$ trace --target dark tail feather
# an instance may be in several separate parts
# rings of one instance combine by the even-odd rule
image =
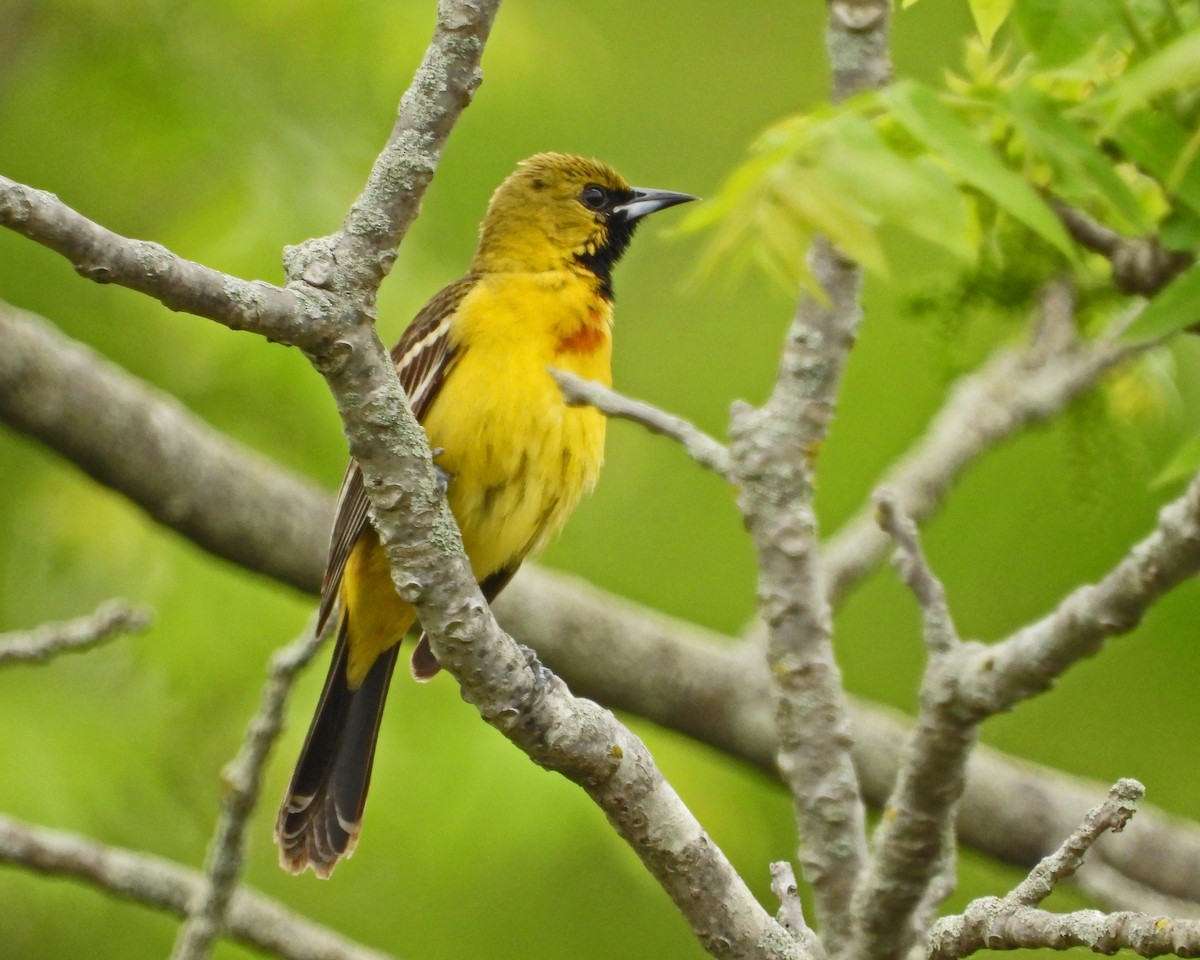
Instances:
[[[388,688],[400,645],[396,643],[375,661],[359,689],[350,690],[346,677],[348,650],[343,619],[326,683],[277,820],[275,832],[282,867],[296,875],[310,866],[318,877],[329,878],[339,859],[351,855],[358,839],[378,733]]]

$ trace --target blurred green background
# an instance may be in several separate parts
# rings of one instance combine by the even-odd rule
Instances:
[[[391,126],[395,105],[432,32],[433,0],[189,4],[167,0],[0,0],[0,172],[59,196],[104,225],[237,275],[280,281],[280,247],[335,230]],[[272,650],[304,629],[313,600],[203,554],[28,440],[0,428],[0,631],[83,614],[108,596],[127,596],[157,610],[154,629],[95,652],[0,673],[0,812],[200,865],[216,812],[219,770],[236,749]],[[324,672],[323,663],[302,679],[253,829],[247,880],[290,906],[400,958],[633,957],[692,958],[704,955],[671,905],[579,790],[527,762],[462,704],[450,679],[396,690],[387,715],[362,847],[331,883],[285,876],[276,866],[270,824]],[[437,178],[381,297],[381,332],[391,341],[425,299],[464,270],[487,197],[519,158],[547,148],[598,155],[638,184],[711,195],[756,132],[783,115],[822,102],[827,85],[822,2],[648,4],[624,0],[511,0],[503,7],[484,61],[485,83],[453,135]],[[1147,416],[1115,425],[1104,417],[1104,396],[994,453],[962,482],[925,540],[965,635],[995,639],[1042,613],[1077,583],[1099,576],[1152,525],[1157,507],[1178,491],[1149,482],[1197,414],[1196,349],[1183,343],[1170,356],[1185,387]],[[0,232],[0,298],[34,311],[177,397],[212,424],[332,489],[344,468],[345,444],[326,389],[299,354],[164,308],[129,291],[85,283],[55,254]],[[544,560],[630,598],[720,630],[736,633],[753,613],[754,565],[728,490],[666,442],[616,423],[603,482]],[[985,741],[1102,781],[1136,775],[1159,806],[1197,819],[1195,731],[1200,723],[1193,660],[1200,593],[1190,584],[1172,594],[1137,632],[1072,672],[1053,693],[985,726]],[[643,231],[618,272],[617,385],[722,434],[730,401],[765,397],[794,297],[755,275],[687,283],[705,238],[663,230],[669,215]],[[942,323],[905,318],[895,292],[875,284],[819,476],[823,525],[829,531],[861,504],[881,470],[919,434],[953,377],[1019,330],[994,319]],[[142,958],[167,954],[176,920],[62,881],[0,870],[0,958]],[[775,783],[713,751],[635,720],[672,782],[767,904],[767,862],[795,853],[789,800]],[[922,659],[915,608],[888,568],[853,596],[838,618],[838,651],[852,690],[911,710]],[[931,79],[958,60],[971,24],[964,3],[928,0],[894,19],[896,72]],[[1018,873],[967,855],[953,904],[1010,888]],[[215,955],[226,960],[252,954],[223,943]]]

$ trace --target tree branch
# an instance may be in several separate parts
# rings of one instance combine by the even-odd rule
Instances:
[[[1121,833],[1134,814],[1137,802],[1144,797],[1145,787],[1136,780],[1122,779],[1114,785],[1105,801],[1090,811],[1081,824],[1053,854],[1043,859],[1007,897],[1021,906],[1039,906],[1061,881],[1072,876],[1083,864],[1085,856],[1095,842],[1106,832]]]
[[[1108,955],[1125,948],[1147,958],[1173,954],[1184,957],[1195,956],[1200,949],[1200,921],[1172,920],[1147,914],[1119,913],[1104,915],[1092,910],[1058,915],[1037,908],[1061,880],[1072,875],[1082,866],[1084,856],[1105,831],[1120,832],[1134,813],[1134,806],[1145,792],[1141,784],[1133,780],[1121,780],[1113,787],[1107,799],[1094,809],[1056,852],[1039,863],[1027,878],[1003,898],[986,898],[972,902],[963,915],[941,919],[930,935],[929,960],[956,960],[982,949],[1046,948],[1063,950],[1080,945]]]
[[[1049,204],[1072,237],[1082,246],[1107,258],[1111,263],[1114,284],[1121,292],[1152,297],[1194,262],[1194,256],[1188,253],[1165,250],[1156,237],[1127,237],[1109,228],[1082,211],[1055,197],[1050,197]]]
[[[304,341],[306,324],[298,294],[264,282],[241,280],[177,256],[158,243],[126,238],[92,222],[60,201],[54,194],[22,185],[0,174],[0,224],[68,258],[79,275],[98,283],[114,283],[151,296],[173,310],[187,312],[218,321],[233,329],[251,329],[279,342],[295,344]]]
[[[920,439],[891,466],[875,486],[894,490],[898,505],[919,524],[935,513],[956,480],[981,456],[1024,429],[1054,417],[1116,365],[1145,349],[1145,345],[1124,344],[1109,336],[1085,342],[1077,336],[1073,315],[1073,298],[1062,283],[1047,286],[1029,343],[1019,350],[1001,349],[982,367],[952,385],[946,401]],[[827,592],[835,604],[872,571],[887,553],[889,541],[876,522],[873,507],[868,503],[825,542],[822,553]]]
[[[576,692],[693,737],[746,760],[773,775],[778,742],[770,704],[768,672],[756,649],[731,642],[728,638],[641,607],[568,576],[531,567],[520,574],[497,602],[497,615],[506,628],[539,651],[551,667],[568,678]],[[980,746],[967,761],[966,789],[959,804],[957,823],[962,843],[1010,864],[1031,867],[1078,824],[1078,811],[1096,804],[1108,788]],[[1200,827],[1144,806],[1137,821],[1121,837],[1112,839],[1094,854],[1130,881],[1161,894],[1195,902],[1200,885]],[[912,736],[912,722],[896,710],[850,699],[855,765],[865,795],[876,808],[884,808],[893,787],[904,742]]]
[[[90,615],[59,623],[42,625],[31,630],[0,634],[0,667],[15,663],[43,663],[65,652],[82,652],[127,632],[138,632],[149,626],[153,616],[148,609],[134,606],[123,600],[118,599],[105,602]]]
[[[925,643],[931,657],[951,653],[960,643],[947,602],[944,587],[930,568],[921,548],[916,523],[900,508],[894,491],[884,488],[877,492],[874,498],[878,508],[880,526],[896,543],[898,549],[894,561],[897,570],[918,601],[925,626]]]
[[[923,676],[918,726],[902,758],[899,779],[876,839],[875,854],[855,899],[860,939],[856,955],[898,960],[911,946],[895,931],[912,928],[909,922],[936,876],[945,856],[955,809],[965,781],[966,764],[982,720],[1044,690],[1081,657],[1095,652],[1107,637],[1130,630],[1148,607],[1167,590],[1200,569],[1200,475],[1182,498],[1162,509],[1158,529],[1134,549],[1101,584],[1076,591],[1049,617],[998,645],[960,644],[951,633],[946,641],[937,622],[945,615],[940,585],[931,585],[915,550],[915,533],[892,515],[889,525],[900,533],[901,550],[909,552],[910,582],[935,619],[926,630],[942,639]],[[1030,886],[1015,893],[1017,906],[1032,904]],[[895,505],[883,502],[885,524]]]
[[[156,520],[220,557],[312,593],[320,583],[333,511],[329,495],[204,423],[171,396],[138,379],[34,315],[0,302],[0,419],[44,443],[104,485],[123,494]]]
[[[1174,920],[1142,914],[1120,913],[1105,914],[1091,910],[1057,914],[1034,908],[1007,905],[1003,901],[992,898],[973,901],[963,916],[964,929],[957,937],[949,930],[941,931],[934,946],[927,955],[927,960],[956,960],[980,950],[1044,949],[1063,950],[1082,946],[1100,954],[1111,955],[1125,949],[1147,958],[1169,955],[1192,958],[1200,948],[1200,921]]]
[[[1140,543],[1100,582],[1074,590],[1052,613],[996,645],[973,645],[959,681],[959,698],[965,709],[978,718],[1009,710],[1021,701],[1047,690],[1059,676],[1082,658],[1095,654],[1108,638],[1131,631],[1159,597],[1200,571],[1200,475],[1196,476],[1181,497],[1162,508],[1156,529]]]
[[[802,845],[798,856],[814,892],[818,924],[824,944],[833,954],[849,948],[850,901],[866,851],[865,813],[850,755],[851,739],[841,675],[832,650],[832,624],[820,564],[817,523],[813,505],[813,463],[829,427],[844,365],[860,324],[860,271],[819,237],[810,251],[810,269],[823,294],[823,303],[803,296],[785,340],[779,371],[771,396],[761,410],[735,404],[730,425],[730,456],[740,507],[755,548],[759,571],[758,605],[767,633],[766,647],[779,743],[779,769],[791,792]],[[891,71],[888,47],[890,3],[885,0],[830,0],[826,42],[832,64],[834,102],[885,83]]]
[[[818,924],[827,950],[847,942],[850,896],[865,854],[865,816],[850,756],[851,739],[840,672],[833,654],[831,617],[819,566],[817,524],[812,504],[812,462],[830,419],[843,364],[859,322],[857,270],[822,243],[812,258],[812,269],[829,298],[829,307],[803,298],[787,339],[776,387],[763,409],[735,404],[730,432],[732,464],[738,490],[738,502],[755,547],[759,571],[758,604],[767,632],[767,655],[779,742],[778,767],[792,794],[799,831],[805,840],[798,856],[815,894]]]
[[[770,864],[771,890],[780,903],[776,919],[794,938],[800,939],[814,960],[824,960],[826,953],[820,940],[807,924],[804,915],[795,874],[790,861],[779,861]]]
[[[573,405],[590,405],[610,417],[622,419],[637,423],[653,433],[669,437],[679,443],[695,462],[732,482],[728,448],[683,418],[655,407],[647,403],[626,397],[596,382],[585,380],[569,372],[553,369],[551,373],[569,403]]]
[[[85,882],[115,897],[149,906],[184,917],[190,904],[203,894],[205,881],[200,873],[155,856],[104,845],[71,833],[23,824],[11,818],[0,816],[0,863],[20,866],[48,875],[68,877]],[[232,896],[227,923],[228,935],[241,943],[289,960],[390,960],[389,956],[347,940],[341,935],[292,912],[264,895],[243,888]]]
[[[855,900],[860,923],[861,955],[897,960],[910,946],[896,935],[917,908],[938,871],[955,810],[964,785],[967,760],[982,720],[1042,691],[1080,658],[1095,652],[1108,637],[1131,630],[1152,603],[1173,586],[1200,570],[1200,475],[1182,497],[1162,510],[1157,530],[1136,547],[1100,585],[1078,589],[1051,615],[996,646],[951,642],[933,656],[923,678],[918,726],[901,762],[898,782],[877,838],[875,857]]]
[[[439,0],[435,33],[407,91],[400,102],[395,123],[384,150],[377,157],[365,187],[349,211],[338,234],[311,240],[284,251],[288,276],[315,287],[362,297],[373,303],[374,294],[394,263],[397,248],[419,212],[421,200],[431,180],[451,131],[482,81],[481,58],[501,0]]]

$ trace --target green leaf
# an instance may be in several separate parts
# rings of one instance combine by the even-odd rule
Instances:
[[[1200,433],[1185,441],[1176,451],[1168,462],[1152,482],[1152,486],[1164,486],[1193,476],[1200,471]]]
[[[1088,105],[1089,112],[1104,114],[1106,126],[1111,130],[1127,115],[1165,94],[1197,85],[1200,81],[1200,24],[1196,24],[1188,31],[1132,68]]]
[[[1200,323],[1200,263],[1193,266],[1179,276],[1153,298],[1124,334],[1125,339],[1133,341],[1156,340]]]
[[[1195,157],[1188,157],[1192,133],[1176,121],[1163,113],[1144,111],[1129,115],[1114,133],[1114,138],[1123,152],[1161,182],[1169,194],[1200,216],[1200,164]]]
[[[779,170],[772,184],[772,189],[784,208],[812,231],[823,234],[844,254],[871,272],[885,278],[890,274],[875,227],[863,211],[817,171],[794,167]]]
[[[980,36],[986,48],[990,49],[995,34],[1008,18],[1012,9],[1014,0],[970,0],[970,9]]]
[[[956,177],[979,190],[1010,215],[1043,238],[1070,259],[1075,259],[1077,252],[1059,220],[1028,182],[1007,168],[979,138],[977,133],[944,104],[933,90],[911,81],[901,81],[881,91],[880,98],[898,122],[948,166]]]
[[[1101,42],[1104,37],[1120,29],[1119,0],[1018,0],[1013,13],[1013,24],[1026,47],[1036,55],[1041,65],[1048,67],[1059,66],[1075,61]]]
[[[925,157],[913,159],[898,156],[884,141],[874,124],[858,116],[843,116],[827,124],[819,153],[819,169],[838,191],[851,197],[877,220],[924,239],[942,248],[961,261],[974,264],[979,246],[978,228],[963,194],[942,169]]]
[[[1165,249],[1173,251],[1190,251],[1200,249],[1200,217],[1188,210],[1181,208],[1173,212],[1160,223],[1157,237]]]
[[[1122,228],[1139,233],[1148,231],[1150,227],[1145,211],[1128,185],[1115,171],[1112,162],[1078,126],[1061,113],[1060,107],[1043,94],[1027,86],[1017,88],[1006,98],[997,102],[1017,129],[1023,134],[1030,149],[1052,167],[1054,179],[1053,190],[1065,199],[1087,206],[1096,196],[1102,198],[1123,220]]]

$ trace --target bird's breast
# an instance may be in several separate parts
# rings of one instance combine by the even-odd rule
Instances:
[[[491,295],[467,300],[459,316],[463,325],[454,331],[459,351],[455,367],[423,422],[432,447],[444,449],[437,463],[452,476],[446,495],[464,536],[464,544],[478,580],[515,563],[556,534],[584,492],[594,485],[604,456],[605,417],[590,407],[569,407],[548,370],[553,367],[608,384],[611,380],[611,318],[607,304],[567,284],[556,287],[536,281],[497,284]]]

